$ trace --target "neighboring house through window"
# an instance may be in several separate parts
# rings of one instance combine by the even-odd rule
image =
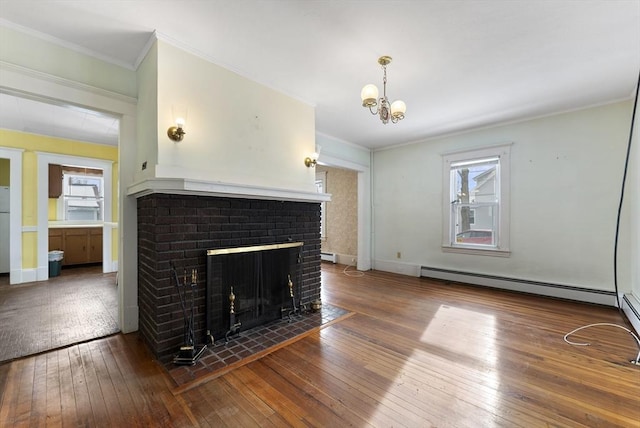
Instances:
[[[450,252],[480,253],[505,256],[509,254],[509,172],[510,144],[460,151],[443,155],[443,178],[445,199],[443,201],[443,250]]]

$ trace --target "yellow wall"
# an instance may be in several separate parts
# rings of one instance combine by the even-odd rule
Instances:
[[[57,199],[53,198],[49,198],[51,199],[48,199],[48,220],[57,220]]]
[[[117,170],[118,148],[116,147],[69,140],[5,130],[0,130],[0,146],[5,147],[23,149],[23,177],[22,226],[37,226],[37,179],[39,171],[37,171],[37,152],[43,152],[113,161],[114,165],[112,186],[113,222],[117,221],[118,201],[117,182],[118,184]],[[22,268],[27,269],[37,267],[37,233],[23,233],[23,253]],[[113,260],[117,260],[117,232],[112,238]],[[47,208],[51,219],[51,199]],[[41,173],[48,174],[48,170]]]

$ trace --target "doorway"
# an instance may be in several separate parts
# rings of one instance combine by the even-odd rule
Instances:
[[[0,276],[0,318],[5,320],[3,348],[0,352],[0,362],[105,336],[120,331],[119,320],[118,287],[116,281],[117,264],[114,260],[113,247],[117,245],[117,223],[112,221],[113,212],[117,205],[113,201],[115,181],[113,171],[116,160],[104,160],[37,151],[42,147],[50,145],[52,150],[75,150],[81,143],[72,141],[46,140],[47,136],[8,133],[3,140],[14,148],[0,147],[0,158],[8,160],[1,163],[0,179],[8,183],[10,198],[10,235],[0,237],[1,241],[10,243],[10,264],[9,275]],[[49,254],[48,235],[49,229],[48,166],[53,163],[60,163],[76,169],[100,171],[99,180],[102,184],[99,198],[87,205],[87,198],[83,195],[67,207],[74,211],[75,220],[86,221],[77,217],[92,214],[86,209],[96,202],[100,204],[100,230],[100,251],[99,266],[83,266],[61,277],[49,279]],[[34,190],[26,203],[27,211],[23,210],[23,187]],[[80,184],[82,174],[76,174],[72,184]],[[84,153],[93,154],[93,149],[84,148]],[[22,246],[26,241],[26,256]]]

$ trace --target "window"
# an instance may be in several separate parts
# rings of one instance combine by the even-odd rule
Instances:
[[[509,170],[510,144],[444,154],[443,181],[444,185],[443,194],[443,250],[451,252],[480,253],[507,256],[509,251]]]
[[[317,172],[316,175],[315,183],[318,193],[325,193],[326,172]],[[321,239],[326,238],[326,223],[325,219],[326,213],[326,202],[322,201],[321,204],[320,227]]]
[[[82,175],[64,172],[63,177],[63,192],[64,220],[82,220],[103,221],[103,176]]]

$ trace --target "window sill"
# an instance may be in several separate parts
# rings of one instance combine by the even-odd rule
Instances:
[[[493,249],[483,249],[466,247],[454,246],[442,246],[442,251],[446,253],[454,253],[463,254],[478,255],[498,257],[510,257],[511,252],[507,250]]]

